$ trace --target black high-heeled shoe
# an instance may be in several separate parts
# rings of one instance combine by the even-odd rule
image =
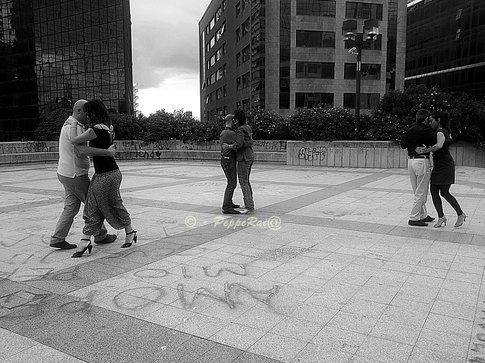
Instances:
[[[137,231],[133,230],[131,232],[127,233],[126,232],[126,236],[133,234],[134,234],[132,241],[133,242],[126,242],[120,247],[123,248],[127,248],[131,247],[133,243],[137,243]]]
[[[81,241],[89,241],[89,243],[84,249],[80,251],[77,251],[70,257],[74,258],[78,258],[82,257],[85,251],[88,250],[88,253],[91,254],[92,248],[91,240],[89,239],[81,239]]]

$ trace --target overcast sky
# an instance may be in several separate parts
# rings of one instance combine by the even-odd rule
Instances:
[[[133,71],[134,81],[138,87],[138,109],[147,115],[163,108],[169,112],[182,108],[187,111],[192,111],[195,118],[200,118],[199,92],[198,35],[198,23],[211,0],[131,0],[133,59]]]

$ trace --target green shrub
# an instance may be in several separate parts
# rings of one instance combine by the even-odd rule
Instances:
[[[34,132],[34,139],[40,141],[50,141],[59,139],[60,131],[63,125],[66,120],[72,113],[72,108],[57,108],[52,111],[40,122],[38,126]]]
[[[263,109],[259,109],[250,113],[250,118],[249,123],[252,128],[253,134],[253,138],[257,140],[284,140],[289,138],[290,136],[288,119],[283,117],[275,112]]]
[[[348,110],[342,108],[330,107],[316,107],[318,108],[298,109],[289,119],[290,137],[294,140],[325,140],[329,141],[338,140],[346,140],[354,138],[354,130],[355,126],[354,117]]]
[[[451,132],[455,141],[462,140],[479,144],[483,143],[485,132],[485,105],[474,99],[464,94],[459,96],[441,91],[436,87],[429,89],[422,85],[410,87],[404,91],[391,91],[382,97],[378,106],[364,125],[363,138],[369,140],[393,140],[399,142],[408,128],[415,122],[415,113],[422,108],[426,109],[433,113],[443,111],[449,112],[451,119]]]
[[[115,138],[118,140],[144,140],[146,133],[146,120],[143,116],[137,117],[132,115],[128,115],[115,113],[116,114],[110,114],[110,118],[114,128],[115,134]]]

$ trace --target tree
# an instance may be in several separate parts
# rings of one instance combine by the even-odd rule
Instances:
[[[297,110],[289,119],[290,135],[293,140],[325,140],[329,141],[338,140],[346,140],[353,139],[354,129],[355,125],[354,120],[354,116],[346,109],[326,106],[328,107],[305,108]]]
[[[272,111],[267,110],[260,108],[250,114],[250,120],[249,122],[252,128],[254,139],[263,140],[275,140],[288,139],[290,135],[289,128],[288,119]]]
[[[382,97],[379,104],[365,124],[364,139],[373,140],[392,140],[400,142],[405,132],[415,121],[416,111],[422,108],[429,110],[433,114],[445,111],[450,114],[451,132],[455,141],[462,140],[479,144],[483,143],[485,132],[485,105],[465,94],[460,95],[444,92],[435,87],[429,89],[422,85],[415,85],[403,91],[392,91]]]
[[[37,128],[34,132],[34,136],[35,140],[44,141],[58,140],[61,128],[66,120],[72,113],[72,108],[57,108],[47,114],[44,118],[40,123]]]
[[[110,118],[115,130],[116,139],[121,140],[143,140],[146,135],[146,118],[142,116],[138,117],[130,115],[116,113],[114,114],[110,114]]]

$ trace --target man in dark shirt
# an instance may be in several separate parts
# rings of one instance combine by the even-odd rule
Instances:
[[[239,205],[234,204],[232,200],[235,189],[237,185],[237,173],[236,154],[236,150],[229,148],[224,148],[223,144],[234,144],[236,141],[236,133],[233,129],[233,115],[227,115],[225,119],[226,127],[221,133],[220,137],[221,147],[221,166],[225,174],[227,181],[227,185],[225,190],[222,211],[225,214],[239,214],[241,213],[234,208],[239,208]]]
[[[428,147],[436,144],[436,137],[435,133],[428,125],[428,121],[430,114],[427,110],[421,109],[416,112],[416,123],[406,133],[401,143],[402,149],[407,148],[408,154],[408,169],[412,187],[414,194],[414,203],[409,218],[408,224],[414,226],[427,226],[427,222],[431,222],[435,219],[427,214],[426,204],[432,168],[429,154],[417,154],[416,147],[424,145]]]

